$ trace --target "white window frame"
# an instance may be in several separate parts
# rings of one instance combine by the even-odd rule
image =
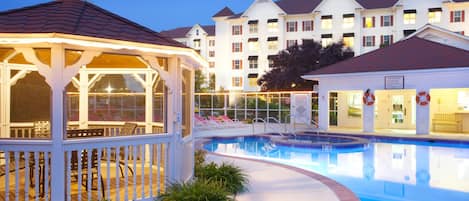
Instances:
[[[384,15],[382,19],[383,19],[382,25],[383,23],[383,27],[388,27],[392,26],[392,22],[391,21],[392,15],[385,15],[385,17]]]
[[[249,41],[248,43],[248,47],[250,51],[258,51],[259,49],[259,41]]]
[[[232,77],[232,86],[235,87],[242,87],[242,77],[236,76],[237,77]]]
[[[305,20],[307,21],[303,21],[304,27],[303,25],[303,30],[304,32],[309,31],[313,31],[313,20]]]
[[[431,23],[439,23],[441,22],[442,12],[443,11],[429,11],[428,14],[428,22]]]
[[[254,34],[254,33],[258,33],[258,23],[253,23],[248,25],[249,27],[249,33]]]
[[[241,49],[242,43],[240,42],[234,42],[233,45],[234,46],[233,51],[233,52],[237,53],[235,52],[242,52]]]
[[[343,20],[343,28],[345,29],[349,29],[354,27],[355,17],[344,17]]]
[[[373,44],[373,36],[365,36],[365,40],[364,47],[374,47]]]
[[[215,57],[215,51],[211,50],[213,51],[209,51],[209,57]]]
[[[287,30],[285,31],[290,32],[297,32],[297,22],[295,21],[288,21],[286,22]]]
[[[268,31],[269,32],[278,32],[279,28],[278,27],[278,22],[269,22],[267,23]]]
[[[215,40],[214,39],[210,39],[209,42],[209,47],[214,47],[215,45]]]
[[[232,25],[232,35],[242,35],[242,25]]]
[[[266,42],[268,43],[268,50],[274,51],[278,50],[278,40],[272,40],[274,41],[270,41]]]
[[[257,69],[258,67],[258,59],[249,59],[249,69]]]
[[[233,60],[233,63],[232,70],[242,70],[242,60],[238,59],[234,59],[236,60]]]
[[[324,30],[328,30],[332,29],[332,19],[321,19],[321,28]]]
[[[462,10],[457,10],[453,11],[453,23],[463,22],[462,21]]]
[[[404,13],[403,18],[403,23],[406,24],[415,24],[416,22],[417,13]]]

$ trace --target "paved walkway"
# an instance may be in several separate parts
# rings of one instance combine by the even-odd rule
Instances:
[[[213,161],[218,163],[225,162],[232,163],[245,171],[249,177],[249,191],[241,194],[236,197],[236,201],[309,201],[313,200],[318,201],[340,201],[336,194],[327,186],[319,181],[299,172],[281,166],[273,165],[266,163],[220,156],[209,154],[207,156],[207,161]]]

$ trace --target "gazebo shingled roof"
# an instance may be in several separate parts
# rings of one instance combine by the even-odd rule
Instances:
[[[79,0],[59,0],[27,7],[0,12],[0,33],[59,33],[118,40],[167,46],[180,47],[186,47],[180,43],[165,37],[154,31],[88,2]]]

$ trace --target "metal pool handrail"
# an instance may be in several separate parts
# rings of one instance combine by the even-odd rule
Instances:
[[[257,123],[259,121],[263,123],[264,123],[264,133],[266,130],[266,124],[264,119],[260,118],[254,118],[252,121],[252,134],[255,134],[255,123]]]

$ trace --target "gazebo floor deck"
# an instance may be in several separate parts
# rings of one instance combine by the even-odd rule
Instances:
[[[83,185],[80,185],[75,177],[71,177],[70,200],[79,200],[79,196],[81,196],[82,200],[111,200],[116,201],[125,200],[142,199],[142,192],[144,193],[144,197],[149,197],[151,192],[152,196],[158,195],[164,192],[164,188],[166,179],[163,168],[160,169],[160,177],[158,181],[157,180],[157,166],[153,167],[152,174],[152,183],[150,186],[150,167],[145,167],[143,174],[144,181],[142,185],[142,165],[137,165],[134,169],[131,163],[129,166],[136,174],[136,180],[135,182],[134,177],[129,170],[127,170],[128,178],[128,183],[126,188],[125,185],[125,175],[123,177],[115,163],[110,163],[110,189],[107,188],[107,167],[105,162],[101,162],[101,175],[103,179],[105,192],[103,197],[102,192],[97,190],[98,178],[95,176],[92,181],[91,199],[88,199],[88,192],[85,186],[86,180],[86,175],[82,180]],[[16,200],[16,194],[18,194],[18,200],[25,200],[26,169],[25,168],[18,170],[18,176],[19,180],[18,185],[18,193],[15,192],[15,178],[16,176],[14,172],[8,173],[9,181],[9,200]],[[6,176],[0,176],[0,200],[6,200]],[[28,186],[28,190],[29,200],[35,200],[36,193],[35,190],[35,186]],[[46,200],[44,196],[40,196],[37,200]],[[79,187],[81,186],[81,193],[79,193]],[[117,182],[119,183],[119,188],[117,188]],[[49,184],[49,194],[51,188]],[[101,199],[99,199],[98,195],[101,195]],[[109,193],[110,197],[106,197]],[[64,200],[68,199],[66,196]],[[134,187],[135,189],[135,196],[134,193]],[[158,189],[157,181],[159,185]]]

